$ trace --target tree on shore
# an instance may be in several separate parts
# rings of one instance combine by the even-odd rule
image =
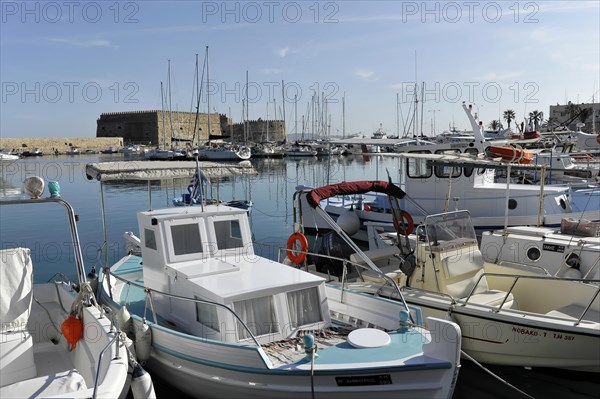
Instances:
[[[543,120],[543,112],[536,110],[535,110],[529,113],[529,125],[533,124],[534,130],[538,131],[540,125]]]
[[[508,125],[508,129],[510,129],[511,121],[513,121],[516,117],[515,111],[510,109],[505,111],[504,110],[503,116],[504,120],[506,120]]]

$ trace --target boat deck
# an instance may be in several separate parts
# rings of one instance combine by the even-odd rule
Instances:
[[[388,346],[358,349],[350,345],[347,341],[348,334],[358,327],[352,325],[334,321],[335,325],[322,330],[310,331],[301,331],[293,338],[263,344],[261,347],[271,362],[273,368],[286,369],[310,369],[310,359],[305,353],[303,341],[303,336],[309,333],[313,334],[318,348],[315,363],[315,367],[320,370],[339,369],[340,364],[361,364],[365,366],[375,364],[395,363],[402,359],[405,366],[409,364],[417,368],[450,368],[452,364],[442,361],[432,363],[430,358],[426,365],[423,359],[419,362],[413,359],[422,355],[423,336],[413,329],[404,334],[388,332],[396,348],[400,342],[402,348],[400,352],[390,351]],[[126,304],[130,313],[141,316],[145,314],[144,290],[133,286],[122,288],[118,301]],[[132,255],[121,263],[114,273],[143,285],[141,257]],[[159,316],[159,324],[166,327],[185,333],[179,329],[167,320]],[[150,309],[145,312],[150,316]]]

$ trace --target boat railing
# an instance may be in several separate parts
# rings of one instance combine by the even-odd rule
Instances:
[[[125,284],[139,288],[143,290],[148,299],[145,303],[150,303],[151,311],[153,315],[154,323],[159,324],[158,318],[154,310],[154,306],[153,302],[152,293],[155,293],[173,299],[191,302],[197,304],[199,303],[211,305],[221,308],[232,314],[235,319],[240,323],[256,345],[257,347],[261,346],[254,334],[252,332],[243,320],[236,314],[234,310],[223,304],[216,302],[199,298],[193,298],[167,293],[147,287],[142,284],[126,279],[112,272],[108,268],[104,268],[103,272],[107,277],[110,286],[110,277],[113,277]]]
[[[383,288],[389,285],[396,294],[398,299],[403,299],[400,289],[395,280],[380,270],[373,269],[367,265],[355,262],[345,258],[336,257],[330,255],[314,253],[309,251],[294,251],[294,253],[301,253],[313,258],[321,258],[342,263],[342,275],[337,277],[342,289],[342,301],[344,289],[349,289],[350,284],[354,281],[349,281],[349,276],[353,274],[348,272],[349,267],[354,267],[359,279],[363,282],[365,282],[363,272],[368,271],[374,273],[384,282],[378,290],[378,292],[382,292]],[[282,254],[288,250],[284,248],[278,248],[278,262],[285,258]],[[323,274],[327,274],[329,282],[335,281],[328,269],[327,273],[321,273]],[[310,266],[305,261],[305,269],[308,273]]]
[[[481,274],[472,288],[468,296],[461,300],[461,306],[466,306],[470,298],[475,295],[476,288],[478,287],[482,279],[489,277],[495,277],[508,279],[512,278],[513,280],[509,290],[506,293],[501,303],[491,311],[494,313],[499,313],[511,294],[514,288],[519,280],[535,280],[554,281],[577,282],[586,283],[591,286],[590,283],[595,284],[596,286],[595,292],[590,301],[588,302],[580,316],[575,320],[574,326],[580,325],[581,321],[591,307],[593,303],[600,294],[600,280],[590,280],[573,278],[565,278],[546,276],[516,275],[512,274],[494,273],[485,272]]]
[[[67,202],[59,197],[53,197],[49,198],[18,199],[4,200],[0,200],[0,205],[25,205],[34,204],[55,203],[61,205],[66,209],[69,223],[75,262],[79,283],[82,283],[86,281],[86,272],[85,272],[83,259],[76,222],[78,218],[75,214],[71,205]]]
[[[544,274],[542,275],[547,276],[553,276],[547,269],[542,266],[523,263],[521,262],[503,260],[496,263],[501,266],[506,266],[514,268],[520,268],[527,271],[530,270],[536,273]],[[553,277],[557,277],[556,273]]]
[[[97,364],[92,398],[95,399],[97,396],[97,391],[99,383],[100,370],[102,362],[104,355],[109,348],[116,342],[116,357],[113,359],[119,359],[120,336],[120,332],[117,330],[112,331],[115,335],[102,350],[100,353]],[[114,324],[110,326],[112,328]]]

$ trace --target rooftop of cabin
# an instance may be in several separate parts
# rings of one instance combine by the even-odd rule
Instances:
[[[216,258],[211,258],[201,261],[182,262],[167,265],[167,274],[177,273],[178,278],[184,278],[198,287],[198,292],[211,293],[214,301],[220,299],[226,303],[285,292],[295,291],[317,286],[324,282],[323,278],[268,259],[256,256],[247,259],[242,256],[235,260],[235,264]]]
[[[246,210],[241,209],[224,205],[207,205],[203,206],[195,205],[194,206],[180,207],[164,208],[153,210],[138,212],[140,214],[150,218],[154,218],[158,221],[168,219],[194,217],[194,218],[201,217],[206,217],[218,215],[234,215],[247,214]]]

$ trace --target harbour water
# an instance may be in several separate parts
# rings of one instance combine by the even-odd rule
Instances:
[[[23,179],[32,176],[40,176],[47,182],[53,180],[58,181],[61,188],[61,196],[72,205],[79,216],[78,227],[86,269],[104,267],[105,248],[109,265],[126,254],[123,232],[131,231],[138,236],[136,212],[149,209],[148,183],[117,182],[104,184],[107,234],[106,244],[103,239],[100,185],[97,181],[88,180],[85,175],[85,164],[93,162],[123,160],[121,154],[83,156],[50,156],[22,159],[8,165],[2,165],[0,180],[0,196],[20,196]],[[387,171],[395,181],[398,168],[397,159],[379,157],[342,156],[331,158],[263,159],[251,160],[259,175],[230,178],[213,183],[210,195],[224,200],[237,199],[251,200],[254,204],[250,213],[250,221],[257,249],[264,256],[275,260],[278,255],[278,249],[284,247],[293,225],[292,197],[297,185],[319,186],[343,181],[360,180],[387,180]],[[0,241],[2,248],[22,246],[31,248],[33,261],[38,265],[35,281],[46,281],[58,272],[65,273],[74,279],[73,259],[68,228],[63,214],[44,204],[34,211],[31,207],[0,207]],[[595,375],[559,370],[534,370],[512,367],[491,367],[493,372],[532,397],[591,398],[600,396],[600,385]],[[455,394],[455,398],[510,398],[527,397],[495,379],[464,359]],[[150,187],[153,208],[172,206],[172,200],[182,194],[188,183],[187,179],[174,181],[151,182]],[[155,377],[157,394],[161,397],[173,395],[175,388]]]

